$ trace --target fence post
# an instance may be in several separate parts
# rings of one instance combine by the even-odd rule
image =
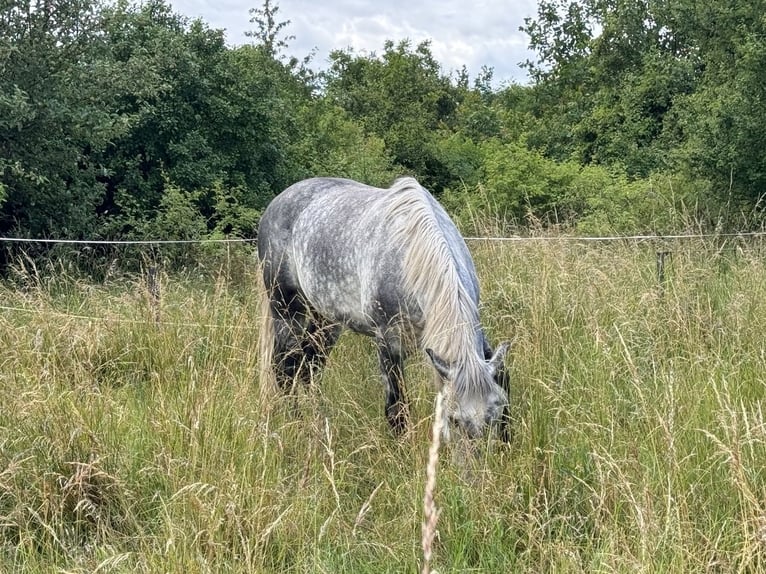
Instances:
[[[160,323],[160,288],[159,267],[155,262],[147,268],[147,286],[149,297],[149,301],[155,323]]]

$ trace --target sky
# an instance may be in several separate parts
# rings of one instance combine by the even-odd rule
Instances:
[[[431,40],[431,52],[446,74],[459,70],[465,65],[473,80],[485,65],[493,69],[493,86],[500,87],[514,82],[522,84],[527,82],[526,73],[518,64],[533,56],[528,49],[528,38],[519,29],[525,18],[536,16],[536,0],[390,0],[386,2],[373,2],[361,0],[277,0],[272,3],[278,7],[276,22],[290,22],[282,34],[296,36],[289,43],[287,54],[301,59],[316,49],[311,67],[316,70],[326,68],[331,50],[351,48],[358,54],[382,53],[385,40],[410,40],[413,46],[424,40]],[[249,9],[262,6],[261,0],[169,0],[175,11],[193,19],[200,18],[212,28],[225,28],[228,44],[233,46],[251,42],[243,33],[256,27],[250,21]]]

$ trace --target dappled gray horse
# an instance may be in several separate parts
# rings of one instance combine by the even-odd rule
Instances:
[[[392,428],[399,433],[406,427],[406,406],[402,392],[403,366],[409,333],[429,357],[447,391],[446,416],[472,437],[479,437],[489,423],[508,420],[508,378],[502,362],[509,345],[505,342],[493,352],[479,322],[479,288],[474,265],[463,238],[440,204],[412,178],[400,178],[390,189],[379,189],[346,179],[316,178],[295,183],[270,202],[259,223],[258,246],[268,304],[261,336],[261,364],[271,370],[279,387],[290,390],[297,381],[308,382],[323,363],[344,327],[376,339],[379,363],[386,391],[385,413]]]

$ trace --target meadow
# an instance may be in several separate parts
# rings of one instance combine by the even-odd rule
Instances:
[[[259,386],[257,347],[260,310],[256,269],[249,257],[235,257],[215,269],[161,274],[159,304],[148,294],[143,276],[110,276],[99,282],[87,281],[61,264],[42,271],[22,262],[0,289],[0,572],[170,572],[418,572],[422,566],[421,531],[424,489],[435,393],[424,357],[414,356],[407,368],[412,429],[402,438],[393,438],[383,415],[383,394],[371,341],[346,333],[317,384],[290,405]],[[592,243],[563,240],[471,244],[482,285],[482,319],[493,343],[511,338],[513,439],[507,444],[487,438],[475,460],[455,465],[450,446],[442,446],[434,495],[439,514],[431,566],[439,572],[766,572],[766,424],[763,406],[766,377],[766,246],[756,240]],[[658,282],[655,251],[669,249],[664,284]]]

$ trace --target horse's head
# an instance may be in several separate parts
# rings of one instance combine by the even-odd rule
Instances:
[[[455,392],[452,400],[448,402],[447,416],[461,428],[470,438],[479,438],[486,427],[496,423],[500,425],[503,438],[507,439],[508,377],[503,361],[510,343],[502,343],[488,360],[479,359],[480,364],[478,369],[467,369],[443,360],[430,349],[425,349],[440,377],[454,389],[462,389],[462,392]]]

